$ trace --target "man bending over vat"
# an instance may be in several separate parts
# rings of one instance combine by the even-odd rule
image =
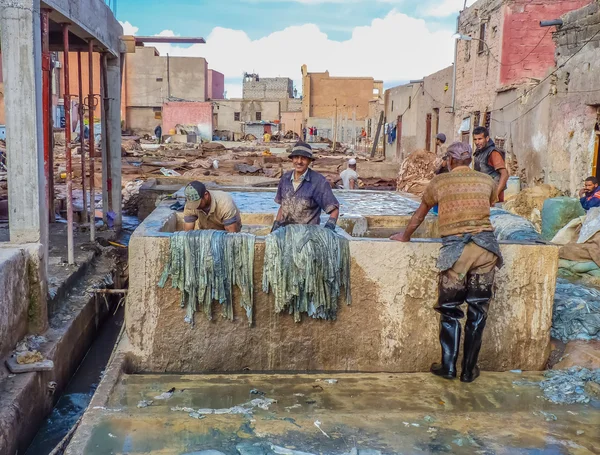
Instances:
[[[223,230],[230,232],[240,232],[242,226],[240,213],[230,194],[220,191],[208,191],[203,183],[197,181],[193,181],[188,184],[184,190],[186,201],[183,214],[184,216],[184,231],[208,229]]]
[[[448,148],[448,173],[435,176],[425,190],[421,204],[404,232],[393,235],[390,239],[408,243],[412,235],[420,225],[433,205],[439,204],[439,230],[443,243],[437,265],[440,270],[438,302],[435,309],[440,315],[440,326],[441,362],[431,365],[431,373],[447,379],[455,379],[457,375],[456,365],[459,351],[461,332],[460,320],[465,316],[461,306],[465,301],[468,305],[467,318],[465,329],[464,352],[460,381],[473,382],[480,374],[477,364],[490,301],[493,295],[495,268],[502,266],[502,258],[490,219],[490,208],[497,200],[496,184],[490,176],[470,169],[473,154],[470,145],[458,141]]]

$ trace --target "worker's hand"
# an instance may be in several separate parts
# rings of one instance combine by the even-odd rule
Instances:
[[[330,218],[324,226],[326,228],[332,230],[330,231],[335,231],[336,227],[336,220]]]
[[[395,241],[403,242],[406,243],[406,242],[410,242],[410,237],[407,237],[405,233],[404,232],[400,232],[391,236],[389,239]]]
[[[580,198],[585,196],[587,192],[585,188],[584,188],[579,191],[579,196]]]

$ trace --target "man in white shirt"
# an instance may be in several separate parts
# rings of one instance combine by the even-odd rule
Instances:
[[[340,176],[342,183],[343,189],[348,190],[353,190],[358,189],[358,175],[356,171],[357,165],[357,161],[353,158],[348,161],[348,168],[342,172],[341,172]]]

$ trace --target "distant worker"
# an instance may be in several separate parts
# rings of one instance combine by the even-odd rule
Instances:
[[[313,141],[316,142],[317,142],[318,130],[316,126],[314,127],[313,128]]]
[[[367,134],[365,128],[362,128],[359,138],[359,142],[362,142],[366,140]]]
[[[313,142],[314,138],[314,127],[309,127],[309,141],[312,142]]]
[[[489,130],[485,127],[475,127],[473,133],[474,141],[476,146],[476,150],[474,154],[474,168],[475,170],[486,174],[493,178],[497,185],[498,189],[498,202],[504,202],[504,191],[506,188],[509,177],[505,162],[505,153],[497,149],[495,144],[490,137]]]
[[[477,364],[490,301],[493,295],[493,287],[496,267],[502,267],[502,258],[490,219],[490,207],[496,202],[496,185],[492,178],[469,168],[472,158],[471,145],[457,141],[448,148],[448,165],[450,172],[433,178],[425,190],[420,207],[416,211],[404,232],[394,235],[390,239],[408,243],[412,235],[424,220],[431,207],[439,203],[439,232],[442,238],[442,245],[437,263],[440,272],[438,302],[435,309],[441,315],[440,324],[441,363],[431,365],[431,373],[447,379],[454,379],[457,375],[456,365],[459,352],[461,333],[461,319],[465,316],[460,307],[465,301],[468,305],[467,320],[465,328],[464,351],[460,381],[473,382],[480,374]]]
[[[302,133],[303,137],[302,139],[305,143],[306,141],[307,129],[305,126],[302,130]]]
[[[183,213],[184,217],[184,231],[209,229],[220,230],[224,230],[230,232],[240,232],[242,226],[240,213],[230,194],[222,191],[208,191],[203,183],[197,181],[193,181],[188,184],[184,190],[186,201]]]
[[[357,167],[356,159],[353,158],[348,161],[348,165],[347,169],[340,173],[340,177],[342,181],[342,185],[343,189],[348,190],[353,190],[358,189],[358,179],[359,177],[356,171]]]
[[[447,147],[443,144],[445,144],[447,139],[445,134],[441,133],[438,133],[436,137],[436,155],[439,157],[445,157],[447,151]]]
[[[587,211],[595,207],[600,207],[600,191],[599,182],[598,178],[591,176],[586,179],[584,188],[579,192],[580,200],[582,207]]]
[[[294,170],[287,172],[282,176],[278,186],[275,202],[280,205],[273,227],[273,231],[288,224],[310,224],[319,225],[322,210],[330,216],[324,227],[335,231],[335,229],[339,215],[339,202],[334,196],[330,185],[324,176],[308,167],[314,160],[311,146],[304,142],[298,141],[289,157],[293,161]]]
[[[268,143],[269,142],[271,141],[271,134],[267,131],[265,131],[263,136],[264,142]]]
[[[157,142],[160,144],[161,143],[162,131],[162,127],[159,125],[155,128],[154,133],[155,137],[157,138]]]

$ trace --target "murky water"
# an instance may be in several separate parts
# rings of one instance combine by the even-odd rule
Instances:
[[[381,191],[377,192],[366,191],[362,192],[334,191],[335,196],[337,197],[341,205],[340,209],[342,214],[373,215],[410,215],[419,207],[418,203],[399,194],[394,192],[385,192]],[[276,213],[279,207],[274,201],[275,195],[275,191],[266,191],[240,192],[235,191],[230,193],[241,212],[251,213]]]
[[[426,374],[404,375],[369,374],[313,375],[136,375],[124,376],[104,410],[96,410],[98,421],[82,453],[91,455],[154,453],[164,455],[183,455],[205,450],[217,450],[226,455],[283,453],[272,445],[310,454],[346,454],[357,448],[360,453],[406,454],[437,453],[468,454],[593,454],[600,448],[600,404],[563,406],[552,404],[541,398],[539,387],[515,385],[516,379],[538,380],[541,374],[486,373],[470,386],[456,381],[449,382]],[[277,400],[266,409],[254,407],[250,413],[239,415],[210,413],[209,409],[223,409],[244,405],[257,396]],[[201,419],[190,416],[190,409],[203,409]],[[173,395],[165,400],[156,398],[162,393],[174,389]],[[153,401],[149,407],[137,408],[140,400]],[[337,382],[326,382],[333,377]]]
[[[106,321],[94,343],[86,355],[79,368],[69,383],[64,393],[58,401],[50,416],[45,420],[38,433],[26,452],[26,455],[48,455],[54,448],[66,435],[84,413],[100,381],[102,372],[106,366],[123,323],[123,313],[121,309],[115,316]]]

